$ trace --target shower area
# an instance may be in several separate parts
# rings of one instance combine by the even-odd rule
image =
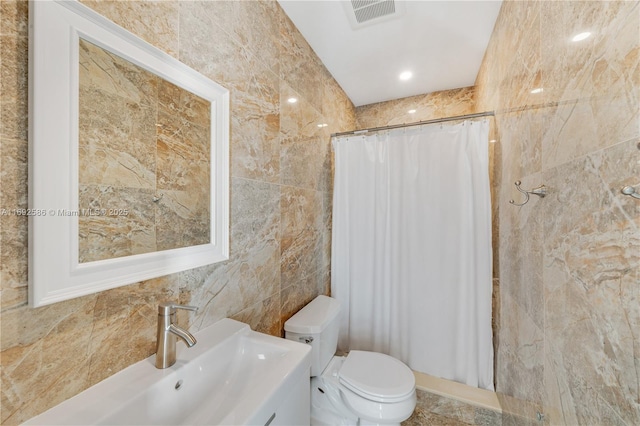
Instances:
[[[639,424],[640,416],[640,201],[629,194],[629,186],[640,192],[640,79],[640,2],[605,1],[601,2],[504,2],[475,86],[363,106],[356,108],[357,129],[366,129],[495,110],[495,118],[489,118],[488,150],[492,230],[492,317],[495,391],[502,410],[501,424],[552,425]],[[545,198],[530,195],[528,203],[518,207],[526,198],[515,186],[518,180],[522,189],[547,188]],[[588,38],[573,42],[574,35],[589,32]]]
[[[332,263],[332,296],[342,303],[339,347],[343,350],[371,350],[388,354],[402,360],[413,370],[493,391],[493,354],[491,325],[492,263],[491,236],[491,210],[488,151],[489,120],[472,120],[493,112],[420,122],[416,125],[388,126],[356,133],[349,132],[334,135],[335,168],[333,210]]]

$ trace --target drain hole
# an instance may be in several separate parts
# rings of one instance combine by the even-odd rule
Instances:
[[[175,385],[175,390],[179,390],[182,386],[183,382],[183,380],[179,380]]]
[[[323,395],[325,393],[323,389],[319,388],[318,389]]]

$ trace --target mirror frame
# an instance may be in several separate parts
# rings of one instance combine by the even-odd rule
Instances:
[[[28,269],[29,303],[33,308],[226,260],[229,256],[229,91],[191,68],[76,1],[49,1],[29,1],[29,208],[22,213],[28,216]],[[79,263],[78,216],[68,216],[61,212],[78,212],[79,164],[78,138],[79,108],[79,38],[84,39],[129,61],[194,94],[211,102],[210,243],[84,263]]]

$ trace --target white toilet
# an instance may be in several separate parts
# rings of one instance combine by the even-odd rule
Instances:
[[[350,351],[346,357],[334,356],[338,340],[340,303],[336,299],[320,295],[287,321],[284,326],[286,339],[308,343],[312,346],[311,355],[311,425],[397,425],[411,416],[416,404],[415,379],[411,370],[402,362],[390,356],[380,353],[364,351]]]

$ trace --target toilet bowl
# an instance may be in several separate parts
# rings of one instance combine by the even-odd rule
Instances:
[[[384,354],[366,351],[352,351],[346,356],[334,356],[337,347],[339,320],[339,301],[326,296],[318,296],[285,323],[285,338],[306,343],[312,345],[311,388],[311,425],[396,425],[410,417],[416,405],[415,379],[411,370],[399,360]]]

